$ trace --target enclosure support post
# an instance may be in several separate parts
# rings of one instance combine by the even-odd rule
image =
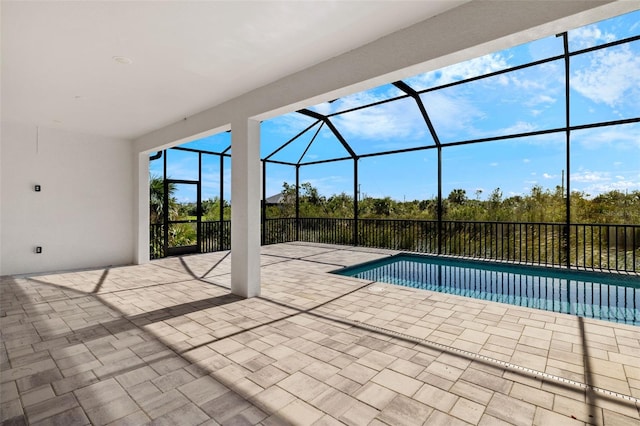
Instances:
[[[202,209],[202,160],[202,152],[198,152],[198,180],[197,193],[196,212],[197,216],[196,229],[197,234],[196,238],[197,244],[197,252],[202,254],[202,229],[201,225]]]
[[[169,205],[167,173],[167,150],[164,150],[163,153],[163,250],[162,257],[167,257],[168,245],[169,231],[168,227],[169,215]]]
[[[300,220],[300,207],[299,192],[300,182],[299,176],[300,166],[298,163],[296,166],[296,172],[295,195],[295,240],[299,242]]]
[[[358,220],[359,216],[358,195],[358,159],[356,156],[354,159],[354,211],[353,215],[354,219],[353,234],[353,246],[359,246],[358,231]]]
[[[220,185],[219,192],[219,216],[218,239],[218,245],[217,249],[220,250],[224,249],[224,231],[223,227],[224,215],[224,156],[220,154],[220,169],[219,174]]]
[[[442,147],[438,145],[437,150],[438,159],[437,172],[438,176],[437,199],[437,253],[442,255],[442,241],[443,237],[442,226],[443,209],[442,190]]]
[[[566,214],[566,223],[563,238],[564,236],[566,263],[566,267],[571,268],[571,203],[570,172],[570,113],[570,60],[568,42],[568,34],[565,32],[561,34],[563,39],[564,51],[565,75],[565,102],[566,124],[566,174],[567,178],[566,183],[566,204],[565,208]]]
[[[261,220],[262,224],[261,235],[261,244],[264,245],[266,244],[266,171],[267,161],[261,161],[262,167],[262,186],[261,190],[262,194],[261,213]]]

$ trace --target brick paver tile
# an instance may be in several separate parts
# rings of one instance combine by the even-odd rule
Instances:
[[[535,405],[543,408],[550,409],[553,407],[554,395],[551,393],[518,383],[514,383],[511,390],[510,395],[512,397]]]
[[[356,363],[352,363],[341,370],[339,374],[360,384],[363,384],[372,379],[378,372],[375,370],[360,364]]]
[[[142,400],[140,403],[141,408],[153,419],[163,416],[163,415],[179,408],[189,402],[187,398],[176,390],[174,389],[166,393],[151,395],[150,398]]]
[[[313,424],[315,425],[313,426],[343,426],[344,424],[333,417],[326,414]],[[370,423],[370,426],[378,426],[373,424],[375,423]]]
[[[604,425],[628,426],[632,426],[637,425],[640,420],[640,415],[636,416],[628,416],[605,409],[603,410],[604,418]]]
[[[534,424],[539,425],[567,426],[578,426],[586,424],[579,420],[573,418],[569,416],[557,413],[541,407],[537,407],[535,413]],[[617,423],[611,423],[614,424],[619,424]]]
[[[476,402],[485,405],[490,401],[493,395],[492,391],[487,389],[482,386],[467,382],[463,380],[459,380],[450,388],[450,392],[454,394]]]
[[[55,415],[46,418],[38,422],[30,423],[34,426],[57,425],[76,425],[80,426],[87,425],[91,424],[85,413],[81,407],[76,407],[71,409]]]
[[[25,408],[28,419],[30,423],[35,423],[74,408],[78,407],[78,402],[71,392],[67,394],[52,398],[45,401]]]
[[[390,355],[374,350],[372,350],[357,360],[357,362],[371,368],[379,371],[386,367],[397,359]]]
[[[268,387],[278,382],[289,375],[283,371],[272,365],[267,365],[261,369],[254,372],[248,375],[247,378],[260,386],[264,388]]]
[[[43,386],[29,390],[21,395],[23,407],[27,407],[31,405],[43,402],[56,396],[53,389],[50,384],[48,384]]]
[[[238,365],[234,364],[231,364],[219,370],[212,373],[215,378],[226,384],[230,385],[243,378],[245,378],[252,373],[248,370]]]
[[[150,381],[163,392],[173,389],[187,383],[194,381],[196,378],[184,369],[178,369],[167,374],[156,378]]]
[[[357,399],[370,405],[379,410],[384,409],[388,403],[394,399],[397,395],[397,393],[389,389],[374,383],[370,382],[365,385],[353,395]]]
[[[379,416],[380,420],[392,425],[404,425],[408,426],[417,425],[422,425],[429,416],[433,412],[433,408],[427,406],[417,401],[399,394],[395,399],[388,404],[380,413]]]
[[[446,364],[436,361],[434,361],[426,367],[425,371],[442,377],[448,380],[453,381],[458,380],[465,371],[465,370]]]
[[[254,396],[260,392],[264,390],[264,388],[245,378],[243,378],[229,385],[231,390],[248,399]]]
[[[9,423],[13,422],[16,424],[26,424],[26,420],[24,418],[24,411],[19,399],[15,399],[10,401],[0,401],[0,421]]]
[[[629,396],[630,392],[629,384],[626,378],[623,380],[616,379],[609,376],[597,374],[591,374],[589,377],[592,385],[605,389],[610,390],[624,394]]]
[[[153,420],[153,425],[199,425],[208,420],[210,417],[193,403],[187,403]]]
[[[276,414],[280,419],[282,421],[289,423],[303,426],[306,425],[311,425],[322,417],[323,413],[312,406],[300,400],[296,400],[284,407]]]
[[[302,369],[301,371],[306,374],[319,380],[324,382],[329,378],[338,373],[340,369],[329,364],[325,362],[315,362],[310,365]]]
[[[273,365],[278,368],[286,372],[291,374],[307,366],[315,361],[315,359],[305,354],[301,353],[295,352],[275,362]]]
[[[480,420],[480,421],[477,426],[514,426],[510,423],[485,413]],[[542,426],[547,426],[545,425],[539,425]]]
[[[429,384],[424,384],[415,394],[413,398],[429,406],[447,413],[452,408],[458,399],[458,396],[431,385]]]
[[[250,406],[241,412],[231,417],[225,421],[225,425],[254,425],[260,423],[268,417],[266,413],[258,408],[254,406]]]
[[[16,381],[17,386],[20,392],[23,392],[30,389],[51,383],[62,378],[63,376],[61,372],[56,368],[50,368],[31,374],[26,373],[21,375]],[[4,375],[8,373],[3,370],[0,381],[4,383],[11,380]],[[30,369],[31,365],[20,367],[17,369]],[[52,360],[38,362],[37,364],[53,362]],[[35,366],[35,370],[38,370],[41,366]]]
[[[205,376],[182,385],[177,388],[184,395],[197,405],[201,405],[229,391],[229,389],[225,386],[210,376]]]
[[[5,402],[19,398],[19,393],[15,381],[3,383],[0,387],[0,402]]]
[[[362,426],[367,425],[379,414],[378,410],[356,400],[343,414],[339,416],[338,420],[350,426]]]
[[[469,400],[464,398],[459,398],[455,403],[453,407],[449,413],[452,415],[472,424],[477,424],[482,416],[485,410],[485,406]]]
[[[123,387],[113,378],[107,380],[101,381],[83,388],[77,389],[74,393],[82,407],[86,410],[105,404],[120,397],[127,396],[127,394]]]
[[[425,425],[450,426],[468,426],[469,423],[447,414],[437,410],[435,410],[429,417],[425,423]]]
[[[57,395],[61,395],[92,384],[97,382],[98,378],[94,375],[92,371],[86,371],[81,373],[52,382],[53,388]]]
[[[139,404],[144,401],[149,400],[161,394],[160,390],[154,385],[150,382],[146,381],[132,387],[127,390],[130,396]]]
[[[418,376],[424,369],[424,366],[414,363],[404,359],[397,359],[387,366],[392,370],[414,378]]]
[[[138,410],[126,416],[120,418],[108,424],[108,426],[133,426],[146,424],[150,422],[151,420],[142,410]]]
[[[140,407],[127,395],[109,401],[103,405],[100,405],[90,409],[86,409],[86,413],[93,425],[104,425],[138,411]]]
[[[438,375],[428,372],[424,371],[416,378],[424,383],[428,383],[441,389],[445,390],[449,390],[456,382],[444,378]]]
[[[311,400],[329,388],[327,385],[299,371],[278,382],[278,386],[284,389],[299,398],[307,401]]]
[[[529,425],[533,422],[535,411],[535,406],[504,395],[500,393],[495,393],[486,408],[486,413],[516,425]]]
[[[385,369],[371,379],[372,381],[388,388],[394,391],[410,397],[422,386],[422,382],[413,378],[404,375],[391,370]]]
[[[512,386],[512,382],[491,374],[473,368],[469,368],[459,377],[464,380],[482,387],[505,394],[508,394]]]
[[[250,400],[267,413],[273,413],[279,410],[293,401],[295,397],[278,386],[272,386],[253,396]]]
[[[334,417],[338,418],[358,402],[357,400],[349,395],[338,390],[331,388],[326,390],[311,401],[310,402],[311,404]]]

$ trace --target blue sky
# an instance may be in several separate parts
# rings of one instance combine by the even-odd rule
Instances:
[[[423,94],[421,98],[442,143],[563,127],[565,123],[565,84],[563,59]],[[443,148],[443,196],[457,188],[465,189],[469,197],[485,199],[498,186],[505,196],[528,193],[534,185],[552,189],[561,184],[563,169],[566,175],[565,133]],[[640,117],[640,41],[572,57],[570,71],[571,125]],[[571,132],[571,188],[593,196],[612,190],[640,190],[640,127],[640,123]],[[332,121],[357,154],[435,145],[414,100],[408,98],[333,117]],[[437,193],[437,152],[430,150],[360,159],[359,180],[362,195],[406,200],[434,198]],[[563,38],[553,36],[403,80],[413,88],[421,90],[562,54]],[[569,32],[569,49],[574,51],[640,34],[640,10]],[[302,162],[349,156],[327,127],[315,127],[272,158],[297,163],[317,130],[317,136]],[[301,182],[311,182],[325,196],[340,192],[353,193],[353,161],[301,167]],[[263,122],[261,129],[261,152],[264,157],[315,121],[295,112]],[[403,94],[391,84],[308,108],[325,115]],[[197,179],[197,154],[171,152],[169,174],[172,178]],[[219,159],[205,155],[203,163],[203,199],[218,195]],[[267,196],[279,193],[284,181],[295,183],[295,168],[268,164]],[[186,144],[193,147],[220,152],[231,143],[230,133],[224,133]],[[225,171],[225,198],[230,196],[230,163],[227,159]],[[161,176],[162,161],[153,161],[151,172]],[[180,191],[177,197],[184,200],[192,197]]]

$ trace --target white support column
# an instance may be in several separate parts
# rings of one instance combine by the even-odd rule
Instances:
[[[134,153],[134,177],[136,184],[134,188],[134,229],[135,233],[134,250],[134,264],[140,264],[147,263],[150,257],[149,246],[149,155],[145,153]]]
[[[260,295],[260,122],[249,119],[244,119],[232,122],[232,191],[231,249],[231,292],[239,296],[248,298]]]

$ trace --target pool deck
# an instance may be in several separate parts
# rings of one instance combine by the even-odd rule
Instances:
[[[394,251],[302,243],[291,243],[262,247],[262,296],[246,300],[229,294],[230,253],[222,252],[163,259],[142,265],[26,276],[1,277],[0,419],[3,425],[35,424],[208,425],[280,424],[321,425],[411,425],[504,424],[577,425],[581,424],[640,425],[640,327],[589,319],[328,274],[334,269],[391,255]]]

